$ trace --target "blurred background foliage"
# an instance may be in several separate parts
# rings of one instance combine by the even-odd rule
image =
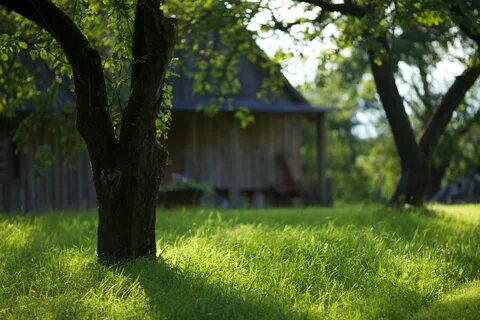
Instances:
[[[41,131],[62,137],[57,146],[45,145],[38,149],[37,159],[44,165],[52,163],[45,150],[60,150],[69,159],[74,159],[85,146],[75,128],[75,110],[72,71],[61,49],[48,33],[25,19],[0,7],[0,114],[3,119],[11,119],[15,116],[14,135],[19,153],[28,149],[27,142]],[[207,95],[212,98],[203,106],[206,111],[213,115],[221,104],[229,104],[241,88],[237,75],[241,58],[257,61],[264,55],[254,41],[255,34],[245,27],[258,11],[258,3],[246,1],[183,1],[171,0],[163,6],[165,14],[177,19],[178,39],[175,55],[165,83],[162,105],[156,121],[158,138],[166,138],[171,120],[172,79],[182,74],[190,76],[194,81],[194,92],[199,95]],[[132,62],[132,40],[135,0],[77,0],[73,1],[55,0],[54,3],[70,16],[101,55],[109,94],[108,107],[117,133],[123,110],[127,104],[130,88],[130,76]],[[265,85],[265,90],[272,90],[281,83],[279,75],[280,68],[268,59],[261,58],[261,63],[269,71],[270,79]],[[235,115],[243,124],[252,121],[248,110],[242,110]]]
[[[377,32],[387,32],[391,40],[393,53],[398,64],[395,75],[403,96],[412,125],[418,138],[451,79],[438,79],[439,70],[448,75],[446,61],[463,67],[471,62],[475,47],[472,41],[454,26],[460,20],[478,31],[479,9],[475,9],[474,1],[458,2],[472,14],[466,17],[448,16],[445,1],[396,1],[395,9],[386,0],[358,1],[360,5],[375,7],[374,14],[367,19],[354,19],[340,14],[323,12],[317,7],[296,1],[188,1],[170,0],[164,8],[166,14],[177,18],[179,38],[176,55],[168,77],[187,72],[194,80],[195,92],[213,97],[204,108],[214,114],[219,105],[229,103],[241,87],[236,75],[241,57],[261,63],[269,72],[270,78],[264,85],[265,90],[274,90],[279,84],[279,65],[287,67],[289,59],[303,57],[302,44],[314,42],[329,44],[316,52],[318,66],[315,79],[302,84],[299,88],[312,104],[337,107],[336,111],[329,114],[328,147],[328,174],[333,179],[335,200],[344,201],[377,201],[386,199],[393,191],[399,171],[399,164],[389,127],[379,101],[369,67],[365,46],[374,48],[374,44],[365,43],[359,23]],[[6,119],[25,110],[14,136],[21,152],[23,143],[43,129],[62,137],[59,145],[40,148],[37,158],[49,165],[48,150],[59,149],[71,159],[85,146],[74,128],[75,114],[72,93],[71,70],[58,44],[45,32],[27,20],[0,8],[0,114]],[[134,0],[54,0],[71,17],[102,55],[108,87],[110,113],[117,127],[128,98],[132,58],[131,45]],[[430,188],[429,195],[448,181],[461,176],[479,164],[480,154],[480,92],[477,84],[459,108],[435,152],[433,173],[437,177]],[[304,175],[315,176],[315,144],[314,123],[309,123],[304,130],[304,143],[301,150]],[[279,32],[291,36],[296,50],[279,49],[268,59],[257,44],[258,40],[278,36]],[[165,136],[169,129],[172,87],[167,80],[164,90],[166,99],[157,120],[158,136]],[[243,123],[254,121],[248,111],[243,109],[236,117]]]

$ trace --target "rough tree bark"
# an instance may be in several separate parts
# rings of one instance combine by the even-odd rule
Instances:
[[[121,123],[120,136],[116,138],[111,118],[107,111],[107,95],[103,70],[100,56],[70,17],[48,0],[23,1],[15,0],[0,0],[0,4],[32,21],[50,33],[61,45],[72,68],[74,78],[77,112],[77,128],[86,143],[91,163],[99,207],[98,246],[98,257],[101,262],[109,264],[141,256],[155,256],[155,211],[159,184],[168,154],[156,139],[155,120],[162,97],[162,89],[165,75],[172,56],[175,40],[175,23],[172,19],[165,17],[160,9],[161,0],[138,0],[136,8],[133,39],[133,50],[134,64],[132,68],[131,93]]]

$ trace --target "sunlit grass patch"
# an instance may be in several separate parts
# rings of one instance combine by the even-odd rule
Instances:
[[[441,205],[433,205],[432,208],[434,210],[439,214],[445,217],[449,218],[453,221],[462,221],[476,226],[480,225],[480,214],[479,205],[467,204],[461,205],[453,205],[449,206]]]
[[[77,319],[82,318],[149,319],[403,319],[412,317],[434,319],[428,316],[449,312],[453,315],[467,305],[471,315],[480,318],[478,307],[480,268],[480,236],[478,225],[479,206],[437,206],[427,210],[396,211],[378,206],[357,206],[325,209],[312,208],[304,209],[232,210],[180,209],[159,212],[157,228],[159,261],[139,260],[122,266],[107,268],[96,263],[96,218],[94,213],[70,214],[53,213],[29,216],[0,216],[0,257],[0,318],[24,319],[43,318]]]
[[[25,319],[54,319],[101,318],[106,317],[123,318],[129,314],[138,315],[138,319],[150,314],[150,307],[146,297],[138,282],[116,270],[105,268],[97,263],[95,253],[95,218],[93,214],[68,215],[54,213],[43,215],[6,217],[0,218],[0,232],[3,237],[11,240],[0,245],[0,318]],[[134,284],[135,290],[131,289]]]
[[[430,319],[432,320],[465,319],[474,320],[479,319],[480,313],[480,281],[476,280],[465,284],[454,290],[453,291],[443,295],[436,301],[413,316],[413,319],[424,320]]]

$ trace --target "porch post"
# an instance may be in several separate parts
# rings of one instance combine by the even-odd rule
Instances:
[[[319,204],[324,206],[328,204],[327,193],[326,170],[326,113],[317,113],[315,117],[316,126],[317,168],[317,174],[319,190]]]
[[[238,208],[240,205],[240,193],[239,164],[240,152],[239,127],[238,120],[233,116],[230,133],[230,155],[226,157],[229,161],[229,207],[234,208]]]

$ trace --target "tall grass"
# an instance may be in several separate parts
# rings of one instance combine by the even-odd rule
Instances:
[[[480,319],[480,206],[437,206],[427,210],[394,211],[377,206],[343,206],[331,209],[286,209],[218,211],[195,209],[159,210],[157,229],[159,256],[158,261],[140,260],[121,266],[108,268],[98,264],[95,257],[96,217],[93,212],[75,214],[55,212],[28,216],[0,216],[0,319],[80,319],[84,318],[135,319],[432,319]]]

